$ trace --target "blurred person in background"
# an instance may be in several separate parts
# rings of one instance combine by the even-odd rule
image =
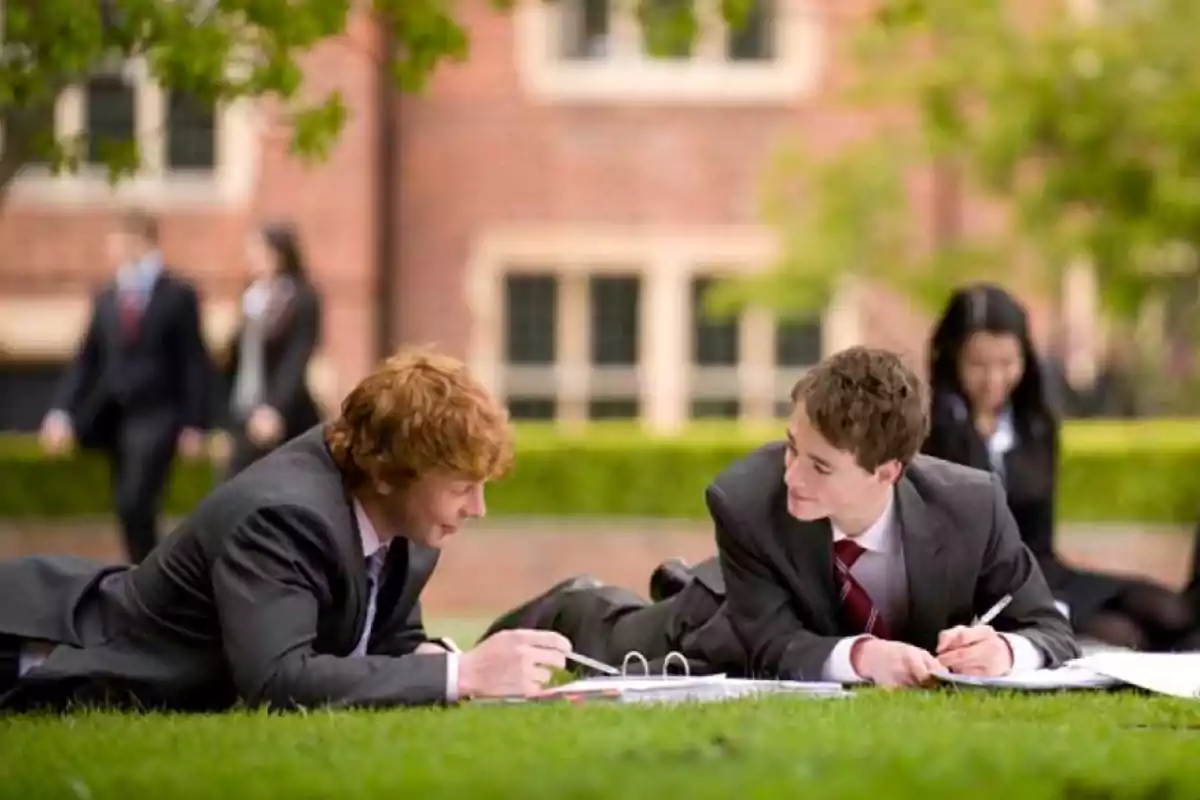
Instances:
[[[306,381],[308,368],[321,336],[321,307],[319,295],[309,281],[298,237],[292,226],[271,223],[251,232],[246,245],[246,259],[252,281],[243,296],[241,319],[223,360],[229,390],[227,412],[233,444],[227,474],[233,476],[256,460],[319,422],[320,414]]]
[[[1183,596],[1148,580],[1077,569],[1061,561],[1053,549],[1060,426],[1048,400],[1041,366],[1030,337],[1026,312],[1016,299],[997,286],[979,283],[954,292],[934,332],[930,348],[931,429],[922,451],[938,458],[990,471],[1000,476],[1023,541],[1036,556],[1058,602],[1064,606],[1078,635],[1112,645],[1142,650],[1167,650],[1179,648],[1193,628],[1196,618]]]
[[[102,452],[110,461],[115,504],[129,560],[140,563],[155,546],[161,501],[176,451],[193,458],[203,453],[209,373],[209,362],[202,339],[197,291],[192,284],[163,265],[156,219],[137,210],[118,213],[107,236],[107,256],[116,274],[94,297],[90,321],[82,340],[57,389],[52,408],[43,421],[40,440],[50,453],[63,453],[75,445]]]

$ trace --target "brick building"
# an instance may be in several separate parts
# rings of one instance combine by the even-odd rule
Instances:
[[[764,0],[745,31],[727,32],[712,2],[695,45],[667,59],[646,56],[637,24],[609,0],[528,0],[511,15],[497,15],[484,0],[462,4],[473,44],[468,62],[442,66],[423,95],[400,97],[380,81],[377,31],[359,18],[347,36],[311,54],[308,77],[314,89],[341,88],[353,116],[329,162],[309,167],[287,156],[288,132],[268,109],[244,103],[211,116],[148,83],[136,64],[64,93],[55,113],[60,134],[137,130],[147,167],[113,193],[94,169],[54,179],[32,166],[18,179],[0,221],[0,355],[7,383],[40,397],[84,328],[90,291],[104,276],[99,254],[105,212],[115,199],[136,201],[161,213],[167,258],[203,289],[205,330],[214,348],[230,334],[242,281],[241,248],[245,233],[259,218],[288,217],[298,222],[325,305],[325,336],[312,379],[325,399],[333,403],[387,347],[402,341],[435,342],[466,359],[509,400],[516,416],[570,419],[640,415],[658,429],[671,429],[690,416],[717,415],[770,418],[799,370],[826,352],[863,339],[920,352],[927,323],[871,287],[847,287],[817,321],[780,325],[768,313],[750,312],[732,324],[703,323],[694,312],[697,293],[713,276],[757,270],[771,263],[778,238],[758,220],[760,177],[778,143],[797,135],[828,147],[871,130],[871,117],[836,103],[847,33],[866,11],[867,0]],[[936,224],[939,182],[932,174],[919,181],[913,200]]]

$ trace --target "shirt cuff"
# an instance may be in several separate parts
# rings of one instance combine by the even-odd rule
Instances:
[[[1008,644],[1011,652],[1013,661],[1010,674],[1031,671],[1041,669],[1045,662],[1042,651],[1027,638],[1018,634],[1006,633],[999,634]]]
[[[851,658],[852,649],[857,641],[872,638],[866,635],[852,637],[842,638],[837,642],[826,660],[822,670],[822,680],[827,682],[846,683],[857,683],[865,681],[854,669]]]
[[[446,659],[447,667],[447,685],[446,694],[448,702],[453,703],[459,701],[459,677],[460,653],[448,650]]]

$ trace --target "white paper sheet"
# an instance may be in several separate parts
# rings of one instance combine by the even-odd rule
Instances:
[[[1072,664],[1149,691],[1191,699],[1200,699],[1200,653],[1146,653],[1113,651],[1096,653],[1077,660]]]
[[[935,673],[936,679],[951,684],[971,687],[1031,691],[1045,691],[1099,689],[1120,685],[1123,681],[1081,666],[1068,665],[1055,669],[1043,669],[1021,672],[999,677],[977,677],[955,674],[947,671]]]

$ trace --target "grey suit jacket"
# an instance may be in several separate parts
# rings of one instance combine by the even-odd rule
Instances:
[[[1059,612],[1036,560],[1022,543],[998,480],[989,473],[918,455],[897,485],[897,510],[908,581],[909,623],[896,638],[933,652],[940,632],[955,625],[968,625],[1008,592],[1014,599],[992,624],[998,630],[1025,635],[1043,654],[1049,668],[1081,653],[1067,621]],[[852,634],[841,618],[834,581],[832,534],[828,521],[802,522],[788,514],[783,480],[785,444],[771,442],[729,467],[706,489],[706,500],[715,525],[719,559],[725,581],[727,612],[747,651],[752,672],[799,680],[820,680],[823,666],[839,638]]]
[[[386,706],[438,703],[446,699],[447,656],[411,652],[425,639],[419,597],[436,564],[438,551],[396,539],[382,573],[376,620],[365,657],[349,657],[365,626],[368,594],[365,561],[350,498],[317,426],[217,488],[137,567],[114,567],[75,558],[32,557],[0,564],[0,633],[61,643],[0,702],[0,708],[60,706],[73,701],[187,709],[219,709],[238,702],[279,708],[328,706]]]

